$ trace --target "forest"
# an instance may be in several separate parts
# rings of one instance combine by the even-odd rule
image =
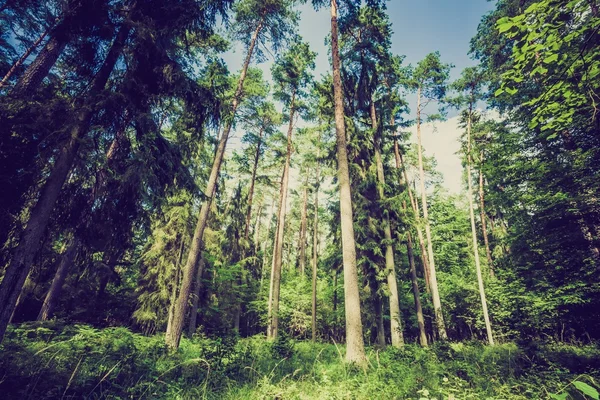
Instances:
[[[492,0],[467,46],[470,65],[457,71],[442,44],[414,63],[397,51],[421,34],[392,43],[397,16],[390,9],[410,2],[371,0],[0,0],[0,399],[600,399],[600,2],[596,0]],[[327,20],[323,50],[310,45],[306,8]],[[424,145],[436,140],[440,124],[451,124],[458,151],[433,152]],[[449,191],[446,182],[449,175],[460,176],[460,191]],[[441,167],[444,156],[458,158],[456,170]]]

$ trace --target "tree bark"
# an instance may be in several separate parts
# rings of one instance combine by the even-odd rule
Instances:
[[[173,328],[165,338],[166,345],[172,349],[178,349],[185,321],[185,317],[189,306],[189,299],[192,287],[193,280],[198,268],[198,263],[203,245],[202,243],[204,231],[208,220],[208,216],[213,198],[215,194],[215,189],[229,136],[238,106],[243,94],[243,85],[258,37],[263,27],[263,21],[261,20],[254,31],[243,67],[238,82],[232,104],[231,117],[224,127],[214,159],[210,175],[205,193],[206,200],[202,204],[197,223],[185,266],[183,270],[183,277],[181,289],[176,302],[173,321]]]
[[[337,0],[331,0],[331,28],[333,83],[338,167],[338,181],[340,193],[340,210],[344,281],[346,328],[346,362],[355,363],[362,366],[366,366],[366,361],[360,309],[360,298],[358,284],[358,274],[356,262],[356,250],[353,223],[353,216],[351,192],[346,140],[340,61],[338,41]]]
[[[308,172],[303,191],[303,197],[301,217],[300,241],[299,246],[299,271],[302,278],[306,277],[305,276],[306,254],[306,245],[307,223],[307,213],[308,191]]]
[[[27,59],[33,52],[41,43],[47,35],[49,31],[49,28],[43,32],[33,44],[28,48],[26,50],[20,58],[13,64],[9,70],[5,75],[0,82],[0,88],[6,86],[9,80],[16,71]]]
[[[60,263],[52,282],[49,290],[45,298],[37,318],[38,321],[47,321],[52,316],[58,299],[62,290],[63,285],[68,275],[68,271],[70,266],[73,262],[79,250],[79,242],[76,238],[72,238],[69,242],[65,251],[62,255]]]
[[[410,231],[407,231],[407,252],[409,261],[411,278],[412,288],[419,331],[419,340],[422,347],[427,347],[428,345],[423,312],[421,303],[415,263],[413,248],[412,237]],[[403,201],[403,208],[406,209],[406,203]]]
[[[74,161],[79,145],[80,140],[87,132],[92,118],[97,108],[97,97],[105,87],[129,35],[130,29],[129,25],[124,25],[120,29],[109,51],[103,64],[94,79],[86,98],[78,108],[78,112],[67,143],[61,150],[49,176],[44,185],[38,200],[32,210],[26,226],[20,236],[19,243],[7,268],[4,278],[0,284],[0,303],[2,307],[0,314],[0,343],[3,338],[9,320],[26,277],[29,272],[33,258],[40,248],[40,241],[48,224],[53,209],[60,192]]]
[[[194,286],[192,300],[192,304],[190,312],[190,318],[188,328],[188,336],[191,338],[196,331],[197,325],[198,308],[201,289],[202,287],[202,278],[204,267],[204,260],[201,256],[199,260],[199,265],[197,270],[197,274],[194,282]]]
[[[412,209],[414,213],[416,222],[415,227],[418,237],[421,253],[420,255],[423,267],[423,274],[426,285],[426,291],[430,293],[430,282],[429,275],[428,256],[422,232],[420,226],[421,219],[420,218],[420,212],[417,200],[416,200],[410,187],[408,177],[402,156],[399,149],[397,138],[394,138],[394,150],[395,154],[396,168],[403,170],[400,176],[400,181],[404,176],[404,183],[406,186],[406,190],[408,194]],[[402,180],[399,186],[403,186]]]
[[[172,323],[174,314],[175,304],[176,299],[179,285],[180,277],[180,273],[183,256],[184,244],[185,241],[183,235],[181,235],[180,240],[178,254],[175,266],[175,275],[172,284],[171,296],[169,304],[168,318],[167,325],[167,334],[172,328]]]
[[[317,278],[318,256],[318,224],[319,220],[318,215],[319,207],[319,203],[318,199],[320,183],[320,144],[321,138],[319,134],[319,139],[317,143],[316,168],[315,173],[315,191],[314,206],[313,229],[312,260],[312,316],[311,320],[312,336],[312,341],[316,343],[317,329]]]
[[[267,337],[270,339],[276,339],[278,332],[278,321],[280,289],[282,268],[283,252],[283,246],[286,216],[287,195],[289,182],[289,175],[292,147],[292,139],[295,111],[295,91],[293,91],[291,96],[288,128],[287,137],[287,146],[286,157],[281,182],[276,235],[274,243],[273,256],[273,265],[271,279],[272,295],[270,299],[268,310],[268,324]]]
[[[404,346],[404,341],[402,329],[397,282],[394,259],[390,221],[388,210],[382,205],[383,210],[384,226],[384,238],[386,242],[385,261],[386,266],[390,308],[390,330],[392,346],[399,348]],[[378,189],[379,200],[383,203],[385,200],[385,194],[384,190],[385,184],[385,180],[381,150],[381,138],[379,134],[375,104],[371,100],[370,109],[371,120],[374,137],[374,148],[377,171]]]
[[[486,254],[490,276],[493,277],[495,276],[494,267],[490,248],[487,227],[484,196],[484,190],[483,169],[481,165],[479,172],[479,186],[480,216],[482,227],[482,232],[485,246]],[[483,164],[483,151],[480,152],[481,164]]]
[[[420,334],[419,338],[421,346],[425,347],[428,346],[423,313],[422,309],[414,256],[412,237],[410,229],[407,229],[407,250],[410,268],[412,286],[418,325]],[[408,182],[408,179],[399,150],[397,138],[394,138],[394,147],[396,167],[399,171],[402,167],[402,171],[399,177],[399,183],[402,188],[404,186],[408,194],[417,223],[414,226],[420,234],[418,224],[418,210]],[[428,286],[427,271],[427,262],[425,256],[424,244],[422,242],[422,233],[421,236],[421,246],[426,286]],[[407,206],[405,201],[403,201],[403,209],[407,211]]]
[[[471,135],[472,113],[472,103],[470,103],[468,112],[469,114],[467,121],[467,170],[468,190],[469,210],[471,226],[472,241],[477,277],[480,296],[485,324],[488,342],[492,346],[494,343],[493,336],[488,311],[481,268],[479,254],[477,235],[474,213],[473,196],[471,169],[472,162],[471,149]]]
[[[34,93],[55,64],[61,54],[64,50],[69,40],[69,36],[64,33],[66,21],[62,21],[55,29],[44,47],[29,66],[17,82],[10,92],[10,95],[16,97],[30,97]],[[29,56],[28,54],[21,63]],[[30,48],[32,52],[34,48]]]
[[[421,87],[419,87],[417,97],[417,116],[416,120],[417,126],[418,152],[418,160],[420,176],[420,185],[423,213],[423,218],[425,226],[425,230],[427,241],[427,246],[429,261],[430,283],[435,316],[437,332],[440,339],[447,340],[447,335],[442,310],[437,281],[436,270],[433,251],[431,231],[428,213],[427,196],[425,186],[425,176],[423,163],[421,131]]]
[[[249,230],[251,218],[253,197],[254,193],[254,189],[256,180],[258,166],[260,158],[260,153],[262,142],[263,128],[261,127],[259,131],[258,141],[254,160],[250,186],[248,196],[248,202],[245,227],[244,238],[246,240],[248,240],[249,234]]]

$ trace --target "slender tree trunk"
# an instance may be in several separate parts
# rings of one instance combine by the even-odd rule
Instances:
[[[69,242],[64,253],[62,254],[60,263],[52,282],[49,290],[45,298],[41,309],[37,318],[38,321],[47,321],[52,315],[58,299],[62,290],[62,288],[68,274],[69,267],[73,262],[79,250],[79,242],[76,238],[72,238]]]
[[[259,129],[258,141],[254,161],[249,191],[248,198],[248,202],[245,228],[244,239],[248,241],[249,232],[249,228],[251,219],[252,205],[258,166],[260,158],[260,153],[262,142],[263,128]]]
[[[487,335],[488,343],[492,346],[494,343],[487,305],[481,268],[479,254],[477,235],[474,213],[473,196],[471,169],[472,160],[471,151],[471,135],[472,113],[472,102],[469,107],[469,114],[467,122],[467,166],[468,194],[470,219],[472,235],[472,241],[477,277],[480,296]]]
[[[0,82],[0,88],[6,86],[9,80],[12,76],[17,70],[27,59],[32,53],[41,43],[47,35],[50,29],[46,29],[38,38],[23,54],[12,66],[2,79]]]
[[[268,309],[268,323],[267,337],[270,339],[276,339],[278,332],[278,321],[280,289],[283,257],[283,247],[286,216],[287,195],[289,182],[289,175],[292,147],[292,139],[295,111],[295,90],[291,96],[289,122],[287,136],[287,149],[285,162],[281,182],[276,234],[273,252],[273,265],[271,279],[272,294]]]
[[[261,221],[262,218],[261,218],[263,210],[264,204],[264,199],[258,204],[258,209],[256,214],[256,218],[254,226],[254,250],[255,254],[257,254],[259,249]]]
[[[412,237],[410,229],[407,229],[407,250],[410,268],[412,286],[418,325],[420,334],[419,338],[421,346],[425,347],[428,345],[423,313],[422,309],[414,256]],[[418,225],[418,210],[408,182],[408,178],[399,149],[397,138],[394,138],[394,148],[396,167],[399,171],[402,168],[399,178],[400,187],[405,187],[408,194],[417,223],[415,225],[416,230],[420,233]],[[422,254],[426,284],[428,284],[427,273],[427,262],[425,256],[425,250],[422,242]],[[407,211],[407,206],[405,201],[403,201],[403,209]],[[422,241],[422,233],[421,238]]]
[[[167,330],[167,335],[172,328],[172,324],[174,315],[175,304],[180,280],[180,274],[182,259],[183,258],[184,240],[182,236],[180,239],[180,244],[178,254],[178,256],[175,267],[175,275],[172,284],[171,296],[170,298],[168,315]]]
[[[427,245],[429,260],[430,283],[436,323],[437,332],[440,339],[447,340],[447,335],[442,310],[437,281],[436,270],[433,251],[431,231],[428,213],[427,196],[425,186],[425,175],[423,163],[421,131],[421,89],[419,86],[417,97],[417,128],[418,150],[418,160],[420,176],[420,186],[423,210],[423,216],[427,241]]]
[[[389,297],[390,309],[390,330],[392,346],[399,348],[404,345],[404,341],[402,329],[396,273],[395,268],[390,221],[388,209],[383,211],[384,217],[384,237],[386,242],[385,261],[386,265],[388,289],[390,293]],[[374,148],[377,171],[378,187],[378,195],[381,202],[385,202],[385,194],[384,190],[385,184],[385,180],[381,150],[381,139],[378,132],[378,126],[375,105],[371,100],[370,111],[374,140]]]
[[[262,247],[263,251],[263,260],[261,268],[261,276],[260,287],[262,288],[264,280],[265,272],[265,267],[267,263],[268,259],[267,254],[267,244],[270,233],[271,226],[273,217],[275,213],[275,204],[276,200],[274,196],[271,205],[271,212],[268,219],[266,233],[267,237]],[[272,286],[270,286],[270,290],[268,304],[271,304],[272,294]],[[272,277],[272,270],[270,275]]]
[[[174,349],[178,348],[180,341],[185,321],[185,317],[189,306],[189,299],[193,281],[197,271],[199,259],[203,244],[202,243],[204,231],[207,223],[211,204],[215,193],[215,189],[229,136],[238,106],[243,94],[243,85],[255,46],[259,35],[263,27],[263,21],[261,20],[255,30],[251,39],[247,54],[238,82],[235,94],[233,99],[230,120],[225,124],[213,162],[211,172],[205,192],[206,199],[201,207],[196,227],[185,266],[183,270],[183,277],[181,289],[176,302],[173,321],[173,328],[165,338],[166,343],[169,348]]]
[[[423,312],[421,302],[415,263],[413,248],[412,237],[410,231],[407,231],[407,250],[410,268],[412,288],[419,331],[419,340],[422,347],[427,347],[428,345]],[[406,203],[403,202],[404,209],[406,209]]]
[[[78,112],[67,143],[61,150],[49,176],[44,185],[39,198],[32,210],[26,226],[20,236],[19,243],[7,268],[4,278],[0,284],[0,304],[3,308],[0,312],[0,342],[2,340],[17,299],[22,288],[26,277],[29,272],[33,258],[37,253],[40,247],[40,242],[47,226],[53,209],[60,192],[74,161],[79,145],[80,139],[86,134],[97,107],[97,97],[103,90],[120,55],[130,31],[130,27],[126,25],[121,27],[102,66],[94,79],[84,102],[78,108]]]
[[[495,275],[493,262],[490,248],[487,227],[486,214],[485,210],[484,191],[483,169],[481,165],[479,172],[479,187],[480,215],[482,227],[482,232],[485,246],[488,265],[490,276],[493,277]],[[481,164],[483,164],[483,151],[480,151]]]
[[[192,300],[192,306],[190,312],[190,318],[188,328],[188,336],[191,338],[196,331],[197,325],[198,308],[199,304],[200,294],[202,286],[202,278],[204,267],[204,260],[201,256],[199,260],[199,265],[197,270],[197,274],[194,282],[194,286]]]
[[[403,176],[412,209],[414,213],[416,222],[415,227],[418,237],[421,253],[420,255],[423,267],[423,273],[426,285],[426,291],[430,293],[430,282],[429,275],[428,256],[423,235],[420,226],[421,219],[420,218],[420,212],[417,199],[413,195],[413,193],[410,187],[408,177],[402,156],[399,149],[397,138],[394,138],[394,150],[395,154],[396,168],[401,169],[402,173],[399,179],[401,180]],[[403,186],[402,180],[399,185]]]
[[[356,249],[353,225],[353,214],[345,128],[343,99],[338,39],[337,6],[337,0],[331,0],[331,31],[334,101],[336,132],[338,171],[338,181],[340,193],[340,210],[342,249],[344,276],[345,307],[346,321],[346,361],[364,366],[366,362],[360,307],[360,300],[358,284],[358,274],[356,262]]]
[[[386,346],[385,329],[384,325],[383,308],[383,304],[382,297],[377,293],[376,288],[372,288],[373,292],[372,296],[375,316],[375,321],[376,325],[377,335],[376,341],[378,346],[382,347],[382,348]]]
[[[314,206],[313,229],[312,260],[312,317],[311,321],[312,335],[312,341],[316,343],[317,329],[317,278],[318,256],[318,227],[319,217],[318,219],[319,203],[318,199],[320,183],[320,144],[321,138],[319,134],[319,139],[317,143],[316,167],[315,174],[315,191]]]
[[[89,214],[92,210],[95,201],[104,194],[106,188],[107,170],[114,162],[119,153],[120,148],[125,140],[126,130],[130,120],[129,113],[126,113],[125,123],[117,132],[107,152],[106,159],[106,166],[100,169],[97,175],[97,179],[90,195],[88,196],[86,208],[78,218],[78,224],[73,233],[73,237],[69,242],[66,249],[63,253],[59,266],[41,309],[37,317],[38,321],[44,321],[50,318],[53,313],[55,305],[62,291],[62,286],[67,277],[76,256],[80,249],[81,243],[78,237],[78,233],[81,229],[85,229],[89,221]]]
[[[299,268],[301,277],[304,278],[305,276],[306,254],[307,216],[308,190],[308,172],[303,191],[303,199],[301,217],[300,241],[299,246],[300,251],[299,252]]]

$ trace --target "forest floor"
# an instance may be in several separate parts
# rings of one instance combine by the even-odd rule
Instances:
[[[389,347],[385,349],[368,348],[369,367],[364,370],[343,363],[344,346],[340,345],[282,339],[269,344],[262,336],[240,339],[235,337],[183,339],[180,350],[172,355],[165,350],[163,335],[146,337],[122,328],[97,329],[84,325],[65,325],[60,322],[22,324],[10,329],[4,342],[0,347],[0,391],[2,399],[331,399],[596,399],[600,373],[600,350],[599,346],[556,343],[530,343],[524,347],[509,343],[489,347],[477,342],[459,343],[438,343],[426,349],[410,344],[399,350]]]

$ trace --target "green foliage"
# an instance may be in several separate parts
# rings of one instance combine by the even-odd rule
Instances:
[[[476,343],[438,344],[429,350],[410,344],[401,349],[368,350],[369,366],[367,371],[357,370],[343,363],[343,347],[335,344],[295,342],[283,337],[273,344],[260,335],[240,340],[235,336],[226,336],[214,339],[199,337],[191,341],[184,338],[180,350],[174,354],[168,354],[161,336],[143,337],[122,328],[99,330],[83,325],[66,325],[60,321],[26,324],[10,329],[6,340],[0,349],[0,370],[4,378],[0,384],[4,399],[15,399],[27,396],[40,399],[65,398],[187,398],[218,399],[251,398],[343,398],[370,399],[375,392],[380,399],[407,398],[479,398],[516,400],[531,398],[577,398],[577,392],[595,400],[598,386],[593,376],[597,376],[600,359],[600,349],[589,345],[585,350],[569,345],[542,345],[535,348],[522,349],[511,343],[489,347]],[[564,361],[571,357],[580,357],[585,354],[596,366],[581,375]],[[544,360],[555,359],[552,368]]]

